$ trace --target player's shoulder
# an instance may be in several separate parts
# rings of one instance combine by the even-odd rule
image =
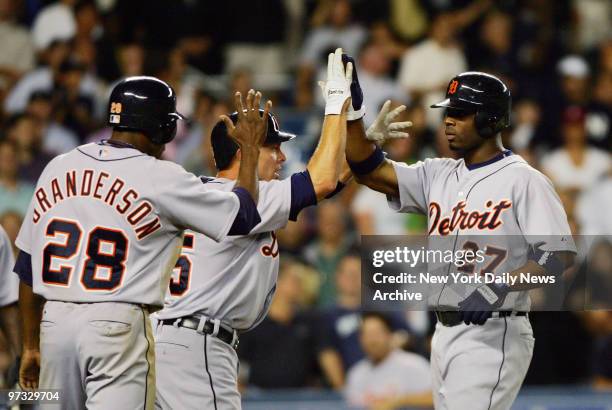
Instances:
[[[517,180],[528,182],[529,181],[534,181],[540,183],[552,184],[549,178],[543,173],[529,164],[526,160],[519,155],[514,154],[512,159],[506,168],[508,177]]]
[[[393,161],[393,164],[398,167],[424,167],[425,169],[435,171],[447,169],[452,170],[456,169],[461,163],[461,160],[450,158],[435,157],[433,158],[427,158],[423,159],[411,164],[405,163],[406,162]]]

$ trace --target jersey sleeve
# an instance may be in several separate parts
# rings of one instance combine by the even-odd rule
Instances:
[[[571,232],[565,211],[551,181],[538,171],[531,170],[522,183],[518,185],[520,192],[516,195],[517,201],[515,207],[519,226],[528,243],[533,245],[542,244],[541,249],[548,251],[569,251],[576,252],[576,248],[572,238]]]
[[[420,161],[412,165],[396,162],[392,162],[398,181],[399,197],[394,197],[388,196],[387,198],[390,208],[398,212],[427,214],[427,198],[428,183],[427,174],[427,162]]]
[[[262,221],[251,230],[250,234],[255,234],[272,231],[283,228],[287,223],[289,219],[291,207],[291,177],[284,180],[261,181],[259,185],[259,198],[257,208]]]
[[[0,307],[6,306],[15,303],[18,299],[18,291],[19,281],[18,276],[13,273],[14,259],[10,240],[2,228],[0,226]]]
[[[197,177],[175,164],[163,161],[157,161],[156,164],[161,164],[158,169],[151,173],[153,190],[151,199],[163,213],[165,217],[181,228],[188,228],[201,233],[217,241],[222,240],[228,233],[236,217],[240,206],[240,202],[236,194],[229,192],[224,192],[210,188]]]
[[[32,232],[34,228],[33,216],[35,201],[35,196],[33,196],[20,228],[18,235],[15,241],[16,246],[21,250],[31,254],[32,238]]]

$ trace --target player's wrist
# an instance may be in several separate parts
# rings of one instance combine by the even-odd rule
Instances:
[[[347,121],[355,121],[361,119],[365,116],[366,111],[365,110],[365,106],[363,105],[357,110],[355,110],[351,103],[347,112]]]
[[[491,305],[500,305],[503,301],[510,290],[509,286],[505,284],[498,284],[494,283],[481,286],[476,290],[485,300],[485,301]]]

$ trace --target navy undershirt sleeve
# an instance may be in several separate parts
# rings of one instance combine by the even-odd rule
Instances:
[[[299,212],[303,209],[309,206],[317,204],[317,199],[313,184],[308,170],[291,175],[291,204],[289,216],[289,220],[296,222]]]
[[[256,204],[248,191],[241,187],[239,187],[232,190],[238,197],[240,202],[240,207],[237,215],[227,235],[247,235],[255,226],[261,222],[261,218],[258,212]]]
[[[33,286],[32,274],[31,255],[24,251],[20,251],[17,257],[16,263],[13,270],[19,276],[21,281],[27,284],[31,287]]]

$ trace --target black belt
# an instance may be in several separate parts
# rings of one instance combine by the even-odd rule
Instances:
[[[200,332],[199,327],[201,319],[197,316],[190,316],[176,319],[165,319],[160,321],[164,325],[169,325],[191,329],[203,334],[213,335],[214,333],[215,324],[211,319],[203,318],[204,322],[203,327]],[[214,336],[233,347],[231,348],[237,349],[239,342],[237,334],[235,331],[231,331],[219,325],[217,334]]]
[[[461,318],[461,312],[457,311],[435,311],[436,316],[438,320],[441,324],[445,326],[450,327],[458,325],[463,322]],[[529,314],[527,312],[505,311],[496,311],[492,313],[492,317],[495,318],[515,316],[526,316]]]

